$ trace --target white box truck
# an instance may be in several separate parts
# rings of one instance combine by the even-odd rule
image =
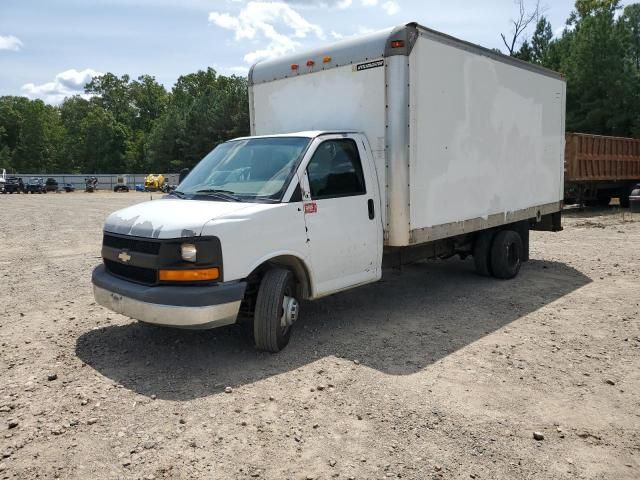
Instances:
[[[285,346],[299,313],[299,300],[311,300],[379,280],[384,266],[399,265],[421,259],[473,256],[477,273],[507,279],[514,277],[528,257],[529,229],[560,231],[561,201],[563,197],[565,81],[558,74],[442,34],[413,23],[282,59],[258,62],[249,73],[249,98],[252,136],[221,143],[194,168],[167,199],[139,204],[113,213],[105,221],[102,254],[104,262],[93,271],[95,300],[112,310],[143,322],[176,327],[209,328],[247,320],[252,322],[256,347],[275,353]]]

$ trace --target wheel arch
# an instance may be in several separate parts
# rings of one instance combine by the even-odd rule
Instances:
[[[265,271],[275,266],[281,266],[291,270],[294,275],[299,286],[299,295],[301,299],[310,299],[313,295],[313,283],[310,268],[302,258],[294,254],[288,253],[283,253],[261,260],[259,264],[253,268],[247,279],[260,278]]]

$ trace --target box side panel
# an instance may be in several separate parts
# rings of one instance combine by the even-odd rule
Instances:
[[[433,239],[428,230],[441,225],[457,225],[473,220],[463,230],[482,228],[482,220],[502,215],[506,219],[515,217],[509,212],[530,212],[533,207],[545,205],[558,205],[562,197],[562,178],[564,150],[564,81],[540,74],[420,36],[410,56],[410,85],[411,109],[410,212],[413,243]]]
[[[256,135],[278,134],[309,130],[342,130],[363,132],[369,140],[373,153],[381,191],[384,197],[386,180],[385,171],[385,59],[380,59],[379,63],[369,61],[372,67],[358,69],[356,65],[349,65],[324,71],[319,71],[313,74],[252,85],[252,133]]]

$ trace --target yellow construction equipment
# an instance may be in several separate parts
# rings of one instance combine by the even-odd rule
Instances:
[[[145,191],[165,191],[166,187],[165,178],[162,174],[150,174],[145,178],[144,187]]]

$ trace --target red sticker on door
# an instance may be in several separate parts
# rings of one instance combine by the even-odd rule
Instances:
[[[317,206],[316,202],[311,202],[309,203],[305,203],[304,206],[304,213],[307,214],[312,214],[317,213]]]

